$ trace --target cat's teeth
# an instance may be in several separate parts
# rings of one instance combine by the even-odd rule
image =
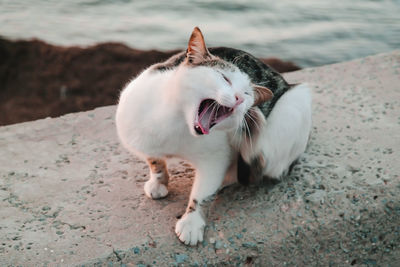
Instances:
[[[195,125],[194,130],[195,128],[196,133],[200,135],[203,135],[203,133],[200,126],[199,125]]]

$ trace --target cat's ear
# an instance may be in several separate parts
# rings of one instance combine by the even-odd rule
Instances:
[[[258,85],[252,84],[254,91],[254,102],[253,106],[256,106],[273,98],[274,95],[272,91],[266,87],[265,87]]]
[[[195,64],[205,60],[211,57],[209,52],[205,44],[204,39],[202,33],[198,27],[195,27],[191,35],[186,53],[187,62],[190,64],[190,63],[194,63]]]

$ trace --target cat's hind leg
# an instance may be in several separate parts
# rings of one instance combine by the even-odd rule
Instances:
[[[163,159],[153,158],[146,159],[150,169],[150,179],[145,183],[144,188],[145,193],[149,198],[156,199],[162,198],[167,196],[168,192],[167,185],[168,187],[169,176],[166,165],[165,161]]]

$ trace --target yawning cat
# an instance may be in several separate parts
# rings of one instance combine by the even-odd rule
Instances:
[[[150,168],[150,179],[145,183],[144,190],[147,196],[154,199],[165,197],[168,192],[167,188],[169,177],[164,158],[168,156],[182,157],[192,163],[197,171],[186,212],[176,224],[175,231],[180,240],[186,244],[194,245],[202,241],[208,208],[225,177],[235,179],[239,170],[239,178],[243,181],[249,175],[256,179],[265,176],[279,179],[306,148],[311,126],[311,90],[305,85],[291,86],[277,73],[246,52],[230,48],[207,48],[201,31],[196,27],[191,35],[187,50],[174,56],[165,62],[153,65],[147,69],[125,87],[121,94],[116,114],[116,124],[119,137],[124,147],[131,152],[147,161]]]

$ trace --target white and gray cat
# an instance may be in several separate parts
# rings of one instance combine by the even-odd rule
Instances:
[[[176,223],[175,232],[182,242],[189,245],[195,245],[203,239],[209,205],[213,200],[224,179],[233,181],[239,177],[242,182],[250,176],[256,179],[266,176],[278,179],[286,173],[292,163],[305,151],[311,127],[311,92],[307,85],[289,85],[280,75],[246,52],[230,48],[207,48],[201,31],[196,27],[191,35],[187,50],[174,56],[165,62],[154,65],[148,68],[126,86],[122,91],[116,113],[116,125],[119,137],[123,146],[132,153],[146,160],[150,168],[150,179],[145,183],[144,190],[146,195],[153,199],[165,197],[168,193],[167,189],[169,177],[164,159],[169,156],[176,156],[188,160],[197,169],[186,212]]]

